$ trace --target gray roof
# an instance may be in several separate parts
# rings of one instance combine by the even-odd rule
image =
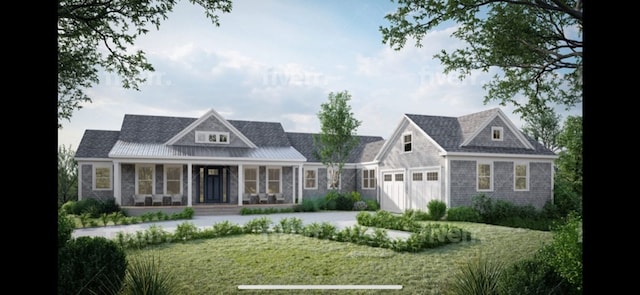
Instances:
[[[75,157],[82,158],[108,158],[108,155],[112,147],[116,142],[120,133],[119,131],[91,130],[86,130],[76,151]]]
[[[359,143],[350,153],[345,163],[356,163],[372,161],[384,142],[383,138],[378,136],[357,136],[359,139]],[[314,133],[309,133],[287,132],[287,135],[292,146],[296,149],[310,162],[322,162],[313,155],[314,147]]]
[[[448,152],[488,153],[551,155],[556,154],[538,142],[527,136],[519,130],[515,131],[521,133],[532,145],[535,149],[500,147],[468,146],[461,146],[462,143],[475,133],[478,128],[482,126],[484,122],[497,113],[499,109],[492,109],[460,117],[432,116],[428,115],[406,114],[412,121],[435,141],[444,149]]]

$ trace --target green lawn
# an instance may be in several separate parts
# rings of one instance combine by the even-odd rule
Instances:
[[[472,232],[473,240],[449,245],[416,253],[399,253],[392,250],[318,239],[300,235],[278,234],[249,234],[204,240],[189,241],[181,243],[169,243],[140,250],[127,250],[128,256],[143,256],[152,255],[160,260],[162,269],[171,271],[175,276],[181,294],[227,294],[231,293],[254,294],[258,293],[281,294],[380,294],[384,293],[423,294],[445,294],[447,281],[460,265],[480,256],[511,263],[532,255],[545,243],[550,242],[552,237],[550,232],[462,222],[447,222]],[[398,291],[376,290],[322,290],[308,291],[294,290],[266,291],[238,290],[238,285],[402,285],[403,289]]]

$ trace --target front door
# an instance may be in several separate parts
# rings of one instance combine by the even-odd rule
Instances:
[[[226,191],[223,186],[225,185],[224,176],[226,171],[224,171],[224,167],[214,166],[209,166],[204,169],[203,190],[203,203],[223,203],[227,202],[227,201],[224,195]]]

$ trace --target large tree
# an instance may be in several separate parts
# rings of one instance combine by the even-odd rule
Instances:
[[[521,130],[526,134],[542,144],[549,149],[555,152],[559,149],[557,138],[561,130],[561,119],[554,109],[548,106],[539,106],[538,111],[537,112],[533,112],[528,116],[524,117],[525,123]]]
[[[466,47],[449,52],[443,50],[434,56],[443,64],[445,73],[458,71],[460,80],[477,71],[497,70],[492,80],[483,85],[486,92],[484,103],[497,99],[501,105],[513,104],[516,112],[525,117],[537,111],[536,105],[559,105],[569,109],[582,101],[582,57],[583,46],[582,35],[583,9],[581,0],[397,0],[398,6],[396,11],[385,16],[390,23],[388,27],[380,27],[384,42],[396,50],[402,49],[408,40],[415,41],[416,47],[421,47],[424,36],[441,25],[452,23],[458,24],[452,36],[466,43]]]
[[[147,80],[140,74],[146,71],[154,71],[153,67],[147,60],[144,52],[140,50],[133,52],[129,50],[138,37],[148,32],[148,26],[153,25],[158,30],[162,21],[168,19],[167,14],[172,11],[176,0],[58,0],[58,19],[57,23],[58,39],[58,128],[62,128],[62,119],[70,120],[74,111],[82,108],[82,103],[92,102],[91,98],[85,93],[85,89],[92,87],[100,82],[98,75],[100,69],[116,74],[121,77],[122,87],[138,90],[140,85]],[[218,12],[227,13],[232,10],[232,2],[228,0],[188,0],[193,4],[202,5],[205,14],[215,26],[219,26]]]
[[[321,108],[317,115],[320,121],[321,132],[314,137],[314,144],[315,148],[314,153],[328,169],[328,174],[329,184],[331,189],[337,189],[344,164],[353,148],[358,145],[359,141],[356,132],[361,123],[355,116],[351,109],[349,103],[351,96],[346,90],[338,93],[331,92],[328,96],[328,101],[321,104]]]
[[[75,153],[70,146],[62,145],[58,147],[58,158],[57,162],[58,172],[58,182],[57,186],[58,204],[59,206],[68,201],[76,201],[78,197],[77,192],[78,194],[78,178],[77,161],[74,159]]]

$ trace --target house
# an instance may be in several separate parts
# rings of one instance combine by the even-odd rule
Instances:
[[[500,109],[496,108],[458,118],[405,114],[388,141],[378,136],[358,136],[359,144],[351,152],[339,177],[332,178],[333,173],[315,157],[312,133],[286,132],[280,123],[228,120],[212,109],[198,118],[139,115],[125,114],[120,131],[86,130],[76,152],[79,198],[113,199],[121,206],[183,205],[190,206],[225,204],[238,205],[268,203],[300,204],[304,198],[322,197],[334,187],[343,192],[358,191],[364,198],[378,200],[383,210],[401,212],[407,209],[424,209],[431,199],[443,200],[449,207],[471,204],[471,196],[482,193],[519,204],[531,204],[540,208],[553,197],[553,161],[556,155],[519,131]]]

